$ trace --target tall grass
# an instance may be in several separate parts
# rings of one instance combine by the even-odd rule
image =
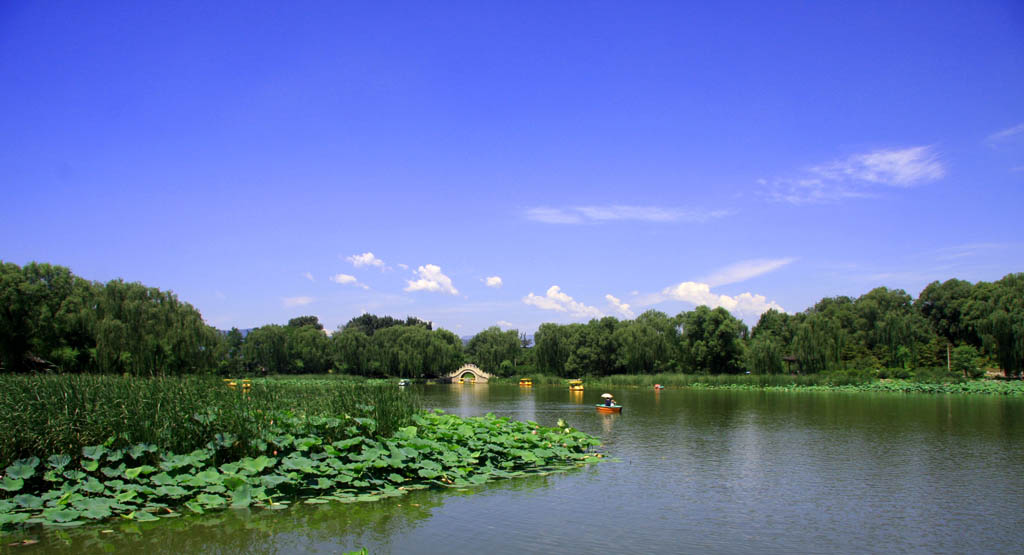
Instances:
[[[219,379],[192,376],[147,378],[103,375],[1,375],[0,380],[0,468],[19,458],[60,453],[77,456],[83,446],[97,445],[114,436],[117,444],[149,443],[171,452],[185,453],[202,447],[218,433],[229,433],[238,437],[243,445],[260,436],[275,416],[286,410],[294,415],[327,417],[348,415],[375,418],[379,434],[388,434],[409,422],[420,405],[414,393],[389,386],[327,380],[305,382],[301,380],[257,381],[249,392],[229,388]]]

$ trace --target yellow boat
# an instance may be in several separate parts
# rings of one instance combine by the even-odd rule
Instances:
[[[532,384],[532,379],[528,378],[523,378],[519,380],[519,386],[524,387],[532,387],[533,383]]]
[[[569,391],[584,391],[583,381],[575,378],[574,380],[569,380]]]

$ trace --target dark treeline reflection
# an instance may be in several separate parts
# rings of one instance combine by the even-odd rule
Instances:
[[[566,377],[675,372],[704,374],[866,372],[874,376],[947,378],[947,363],[958,376],[979,376],[984,366],[998,367],[1008,376],[1019,376],[1024,366],[1024,273],[1009,274],[998,281],[973,283],[956,279],[929,284],[915,300],[903,290],[878,287],[857,298],[842,296],[825,298],[805,311],[791,315],[770,309],[751,329],[724,309],[703,306],[672,316],[652,309],[629,321],[606,317],[576,324],[542,323],[532,339],[516,330],[488,328],[464,343],[458,336],[414,317],[402,319],[363,313],[328,335],[316,316],[295,317],[285,325],[269,324],[243,332],[235,328],[223,333],[205,324],[198,311],[169,292],[119,280],[102,283],[84,280],[62,266],[33,263],[22,266],[0,263],[0,360],[3,372],[47,371],[149,374],[217,373],[227,375],[268,373],[297,374],[341,373],[371,377],[436,378],[469,361],[501,377],[536,372]]]

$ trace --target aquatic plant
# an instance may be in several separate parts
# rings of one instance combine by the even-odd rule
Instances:
[[[377,423],[378,433],[386,435],[408,424],[421,405],[415,392],[400,390],[392,385],[326,380],[255,380],[249,392],[229,388],[219,379],[198,376],[145,378],[102,375],[0,375],[0,469],[16,460],[51,453],[79,453],[83,447],[101,444],[114,435],[116,447],[145,443],[176,453],[184,453],[203,448],[215,433],[230,434],[243,440],[233,449],[218,455],[228,459],[256,455],[250,448],[252,439],[260,437],[270,424],[274,412],[287,409],[297,416],[337,416],[346,414],[371,418]]]
[[[116,516],[140,522],[231,507],[280,508],[292,503],[362,502],[403,495],[411,490],[435,486],[468,487],[500,479],[568,469],[598,459],[590,450],[599,440],[563,425],[552,428],[492,416],[464,418],[437,411],[412,414],[408,425],[382,435],[380,423],[372,417],[350,415],[314,416],[279,410],[266,413],[265,426],[248,438],[216,430],[216,413],[212,411],[194,413],[191,419],[211,426],[208,442],[189,452],[174,452],[146,442],[123,446],[115,436],[100,444],[82,447],[79,452],[26,457],[11,462],[0,479],[0,527],[23,525],[73,526]]]

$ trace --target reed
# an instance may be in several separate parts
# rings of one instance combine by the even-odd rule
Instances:
[[[408,423],[421,406],[415,393],[388,386],[337,380],[256,380],[249,391],[228,388],[221,379],[197,376],[144,378],[103,375],[4,375],[0,376],[0,469],[17,459],[40,454],[66,453],[75,456],[85,446],[102,444],[112,437],[119,444],[149,443],[173,452],[184,453],[203,447],[216,433],[231,434],[241,439],[239,445],[248,445],[250,439],[258,438],[275,415],[283,411],[300,416],[339,416],[346,415],[374,418],[379,433],[388,434]]]

